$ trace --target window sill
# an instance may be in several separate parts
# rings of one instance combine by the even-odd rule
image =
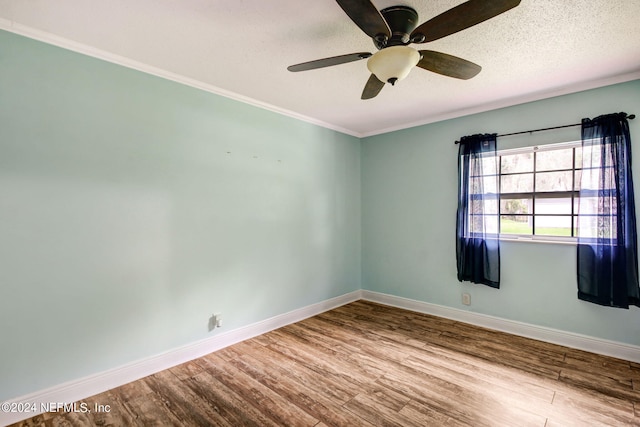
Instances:
[[[577,238],[569,237],[559,237],[555,238],[550,236],[538,236],[534,237],[530,236],[505,236],[501,235],[499,239],[502,242],[529,243],[555,244],[562,245],[577,246]]]

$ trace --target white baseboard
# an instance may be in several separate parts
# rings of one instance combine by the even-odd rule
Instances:
[[[640,347],[524,323],[386,294],[363,290],[358,290],[286,313],[240,328],[192,343],[160,354],[100,373],[62,384],[40,391],[9,400],[8,402],[36,404],[36,412],[8,412],[0,411],[0,425],[5,426],[31,417],[40,413],[41,404],[56,402],[70,404],[161,371],[270,331],[361,299],[409,310],[433,315],[543,341],[632,361],[640,363]]]
[[[249,325],[186,345],[166,352],[93,375],[59,385],[40,391],[9,400],[7,403],[34,404],[36,411],[28,412],[7,412],[0,409],[0,425],[5,426],[34,416],[41,412],[41,404],[47,404],[54,402],[70,404],[161,371],[203,356],[210,353],[270,331],[324,312],[360,299],[362,291],[359,290],[326,300]]]
[[[450,319],[512,334],[547,342],[640,363],[640,346],[632,345],[550,328],[505,319],[487,315],[419,301],[371,291],[362,290],[362,299],[400,308]]]

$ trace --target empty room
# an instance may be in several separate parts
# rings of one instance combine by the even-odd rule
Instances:
[[[635,188],[640,188],[640,109],[640,3],[636,0],[426,0],[221,1],[217,0],[0,0],[0,426],[640,426],[640,296]]]

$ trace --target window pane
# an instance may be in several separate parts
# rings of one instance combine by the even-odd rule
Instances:
[[[572,169],[573,165],[573,148],[568,148],[564,149],[536,152],[536,170],[539,171],[558,170],[563,169]]]
[[[536,215],[535,235],[562,236],[571,236],[571,216],[552,216]]]
[[[583,167],[601,167],[601,165],[603,155],[606,161],[604,165],[609,166],[613,165],[610,147],[606,145],[605,146],[598,144],[594,145],[588,146],[583,147],[582,152],[582,157]]]
[[[602,171],[599,169],[582,169],[580,176],[581,180],[580,187],[581,189],[590,190],[588,189],[594,190],[602,188],[605,189],[611,189],[616,188],[615,179],[613,168],[607,168]]]
[[[579,202],[577,204],[577,208],[576,212],[582,215],[594,215],[598,214],[613,215],[617,215],[617,205],[614,197],[606,197],[598,198],[597,196],[591,197],[584,196],[579,198]]]
[[[598,145],[589,147],[569,146],[565,145],[541,147],[538,151],[532,146],[530,152],[525,153],[501,155],[499,164],[500,200],[498,205],[500,233],[507,235],[577,236],[579,232],[586,236],[615,237],[615,208],[607,198],[615,191],[615,185],[610,148]],[[477,202],[478,210],[484,210],[492,216],[497,205]],[[487,171],[491,170],[491,165],[487,164],[484,180],[479,180],[475,187],[483,187]],[[599,167],[602,159],[606,160],[607,168],[601,174]],[[581,217],[582,225],[578,224],[578,210],[586,217]],[[486,186],[493,191],[493,186],[487,182]],[[485,230],[488,222],[484,220],[482,225]]]
[[[572,179],[573,171],[564,171],[562,172],[544,172],[536,174],[536,192],[568,191],[572,190]]]
[[[593,238],[616,238],[617,232],[616,228],[617,222],[617,216],[578,216],[577,221],[578,237]]]
[[[529,153],[525,153],[509,155],[505,155],[501,156],[501,173],[531,172],[533,171],[533,153],[531,152]]]
[[[502,198],[500,202],[500,212],[503,216],[508,215],[512,215],[531,214],[532,212],[531,205],[532,207],[532,199],[508,199]]]
[[[470,162],[469,167],[469,176],[473,177],[493,175],[497,175],[498,171],[498,160],[496,156],[496,158],[483,156],[476,159]]]
[[[577,210],[576,213],[583,215],[594,215],[598,213],[598,197],[583,197],[585,196],[579,198],[577,206]]]
[[[498,200],[489,198],[484,200],[476,199],[472,199],[470,202],[469,211],[474,214],[498,214]]]
[[[486,156],[482,158],[481,163],[482,171],[482,175],[498,175],[498,170],[499,158],[496,156]]]
[[[568,215],[572,213],[571,210],[571,198],[536,198],[535,203],[535,211],[536,215],[541,214],[550,214],[554,215],[559,214],[564,214]]]
[[[580,146],[576,147],[575,148],[575,167],[577,168],[581,168],[582,166],[582,147]]]
[[[497,181],[498,183],[497,176],[490,176],[488,177],[476,177],[470,179],[470,194],[498,194]]]
[[[498,234],[498,215],[477,215],[471,214],[469,220],[470,233],[477,233]]]
[[[499,219],[498,215],[487,215],[489,216],[485,216],[485,233],[490,234],[499,234]]]
[[[506,234],[532,235],[532,216],[530,215],[513,216],[509,215],[504,215],[500,217],[500,233]]]
[[[503,175],[501,178],[501,193],[516,193],[533,192],[533,174],[522,174],[518,175]]]

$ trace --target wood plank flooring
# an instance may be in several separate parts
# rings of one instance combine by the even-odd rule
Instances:
[[[110,405],[110,412],[92,413],[47,413],[22,422],[15,426],[317,426],[540,426],[640,426],[640,364],[593,354],[481,328],[445,319],[362,301],[358,301],[246,341],[198,359],[84,400],[91,409],[95,404]]]

